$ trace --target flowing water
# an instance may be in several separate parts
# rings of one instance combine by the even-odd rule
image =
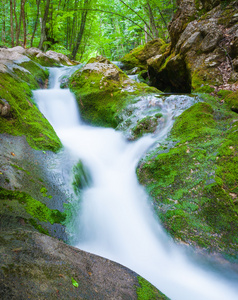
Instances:
[[[65,148],[69,149],[72,156],[82,161],[89,171],[92,179],[91,185],[83,190],[80,210],[78,216],[80,225],[78,229],[79,242],[76,246],[81,249],[110,259],[120,263],[135,271],[148,280],[173,300],[238,300],[238,294],[237,281],[232,274],[228,274],[226,279],[222,274],[212,271],[208,265],[201,267],[185,256],[179,247],[174,244],[164,231],[153,213],[143,188],[138,184],[135,170],[140,158],[156,140],[151,136],[146,136],[135,142],[128,142],[121,133],[111,129],[93,127],[85,124],[81,121],[76,102],[72,93],[68,89],[60,90],[58,78],[64,73],[65,69],[52,68],[50,78],[50,90],[38,90],[33,93],[39,108],[52,125],[60,138]],[[167,122],[161,130],[169,130],[173,120],[167,117]],[[168,114],[172,112],[168,108]]]

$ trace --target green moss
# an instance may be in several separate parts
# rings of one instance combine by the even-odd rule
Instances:
[[[180,139],[188,141],[194,138],[194,137],[198,137],[202,134],[211,134],[216,124],[213,118],[213,111],[212,106],[206,103],[202,102],[194,105],[183,113],[176,121],[176,123],[171,132],[175,138],[179,137]],[[204,138],[204,136],[201,137]]]
[[[51,195],[47,195],[48,191],[45,187],[42,187],[40,190],[41,194],[42,192],[43,197],[48,197],[50,199],[53,197]]]
[[[4,99],[10,104],[11,108],[11,116],[7,118],[0,117],[0,123],[1,133],[7,133],[13,135],[25,135],[28,142],[30,146],[36,149],[40,149],[56,151],[61,147],[61,143],[59,139],[55,133],[52,127],[49,123],[43,116],[32,102],[31,98],[32,94],[29,85],[25,82],[6,73],[0,73],[0,98]]]
[[[158,125],[158,119],[162,117],[162,115],[163,114],[159,113],[154,116],[148,116],[137,122],[136,127],[135,125],[132,129],[132,133],[135,138],[138,138],[147,133],[153,133],[156,129]]]
[[[131,52],[127,54],[120,60],[129,68],[138,67],[142,69],[146,69],[146,65],[140,62],[140,60],[136,57],[143,52],[144,48],[145,47],[141,45],[137,47],[130,51]]]
[[[167,152],[162,154],[163,148],[159,147],[143,160],[137,173],[141,183],[145,185],[155,204],[156,210],[164,226],[172,236],[179,240],[208,249],[210,251],[219,251],[225,255],[229,253],[229,258],[237,259],[238,247],[237,239],[238,225],[238,187],[237,183],[238,173],[238,141],[237,137],[238,123],[235,114],[226,110],[226,106],[222,107],[214,97],[203,95],[203,99],[210,103],[197,103],[180,115],[176,120],[171,132],[170,138],[178,143]]]
[[[169,46],[170,45],[165,43],[162,39],[155,39],[153,40],[130,51],[130,53],[126,54],[121,60],[126,66],[126,67],[130,69],[136,67],[140,68],[142,70],[147,70],[147,63],[146,61],[153,56],[160,54],[162,54],[168,51]]]
[[[137,299],[140,300],[169,300],[169,298],[167,297],[162,293],[158,290],[150,283],[142,277],[138,276],[137,278],[139,283],[139,287],[137,287]]]
[[[120,121],[120,114],[125,107],[130,103],[138,99],[138,96],[142,96],[148,93],[156,93],[160,92],[156,88],[149,87],[145,84],[130,81],[126,74],[125,74],[119,69],[115,67],[118,72],[114,77],[104,75],[105,71],[89,70],[88,69],[76,71],[70,79],[70,88],[75,94],[80,107],[81,114],[84,120],[98,126],[117,127]]]
[[[15,200],[19,202],[24,207],[25,211],[29,214],[35,219],[42,222],[50,222],[51,224],[58,223],[63,223],[65,220],[65,215],[59,211],[57,210],[49,209],[46,205],[35,199],[26,193],[22,192],[14,191],[7,190],[1,187],[0,188],[0,200],[11,200],[9,201]]]
[[[49,231],[45,229],[39,224],[37,223],[35,219],[29,219],[29,223],[39,232],[44,234],[49,235]]]
[[[32,61],[33,61],[38,64],[42,66],[47,67],[61,66],[61,63],[58,62],[53,59],[46,56],[41,56],[37,57],[34,55],[29,55],[28,53],[28,55]]]
[[[83,165],[82,161],[80,161],[74,166],[73,171],[74,174],[73,187],[76,195],[80,194],[80,192],[83,188],[87,187],[91,184],[92,180],[89,172],[87,168]]]
[[[14,164],[11,164],[11,166],[26,173],[28,175],[30,175],[30,172]]]
[[[197,71],[192,74],[192,88],[194,92],[201,93],[210,93],[214,91],[214,87],[210,86],[216,83],[215,82],[208,79],[206,72],[202,71]]]
[[[22,80],[28,83],[28,84],[31,89],[36,89],[40,87],[38,86],[43,86],[46,79],[48,78],[49,74],[48,70],[45,70],[34,62],[30,60],[31,61],[24,62],[19,65],[21,67],[27,70],[28,72],[21,70],[23,69],[18,68],[14,68],[14,73]]]
[[[228,90],[220,90],[217,94],[218,97],[219,95],[219,98],[225,99],[224,98],[232,93],[232,91]]]
[[[227,95],[224,100],[225,100],[225,101],[231,110],[238,113],[238,91],[234,91],[236,92],[233,92]]]

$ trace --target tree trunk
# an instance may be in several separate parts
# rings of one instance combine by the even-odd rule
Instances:
[[[37,11],[36,18],[34,23],[34,27],[31,38],[31,42],[30,43],[31,47],[33,46],[33,42],[36,30],[37,30],[37,28],[39,17],[40,4],[41,0],[36,0],[37,7]]]
[[[83,35],[86,23],[87,18],[88,10],[87,10],[90,0],[84,0],[84,4],[85,10],[82,11],[81,18],[80,28],[79,32],[77,36],[76,44],[73,49],[71,57],[72,57],[75,61],[77,53],[82,40]]]
[[[18,27],[18,21],[16,13],[16,0],[13,0],[13,10],[15,22],[15,26],[16,38],[16,44],[17,46],[19,42]]]
[[[72,59],[74,59],[75,61],[76,55],[77,53],[82,40],[83,35],[86,23],[86,19],[88,11],[87,10],[82,12],[82,16],[81,21],[80,28],[77,38],[76,45],[75,45],[73,50],[72,53]]]
[[[22,0],[21,3],[21,13],[23,25],[23,47],[26,48],[26,26],[25,11],[25,6],[26,0]]]
[[[19,21],[18,28],[16,34],[16,46],[20,45],[19,44],[20,33],[21,29],[22,13],[22,2],[25,0],[21,0],[21,7]],[[14,6],[14,10],[15,16],[16,18],[16,10]],[[16,7],[16,2],[14,4]]]
[[[46,33],[46,24],[48,16],[50,3],[50,0],[47,0],[45,8],[44,16],[43,17],[41,27],[41,35],[40,42],[38,48],[42,50],[43,48],[43,43],[47,40]]]
[[[158,35],[158,30],[157,30],[155,22],[154,17],[149,1],[148,0],[146,6],[148,13],[150,22],[150,26],[152,30],[152,33],[154,38],[158,38],[159,34]]]
[[[5,29],[6,31],[5,24],[5,0],[2,0],[2,40],[3,44],[5,44],[5,40],[6,34]]]
[[[11,32],[11,46],[14,47],[14,33],[13,18],[13,4],[12,0],[10,0],[10,16]]]

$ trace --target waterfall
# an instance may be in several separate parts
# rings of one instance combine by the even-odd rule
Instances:
[[[77,231],[79,243],[75,246],[81,249],[110,259],[122,264],[133,270],[145,278],[173,300],[238,300],[238,289],[232,274],[229,275],[229,280],[219,273],[212,270],[208,265],[201,267],[194,261],[186,256],[178,246],[167,236],[153,212],[148,197],[143,189],[138,183],[135,170],[139,160],[155,141],[154,137],[146,136],[134,142],[128,142],[121,133],[111,129],[88,126],[81,121],[76,102],[72,93],[67,89],[59,89],[59,78],[67,69],[50,68],[50,89],[34,91],[34,97],[39,108],[52,125],[60,138],[65,148],[69,149],[71,155],[81,160],[89,171],[92,179],[91,185],[83,190],[81,208],[78,216],[80,225]],[[161,130],[172,127],[168,123]]]

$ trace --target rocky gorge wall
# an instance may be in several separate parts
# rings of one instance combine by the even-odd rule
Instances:
[[[221,90],[228,90],[233,91],[237,90],[238,71],[237,67],[238,55],[237,51],[238,35],[237,31],[238,25],[237,13],[238,5],[237,1],[201,1],[186,0],[182,1],[178,1],[178,9],[174,17],[169,26],[169,31],[171,39],[170,43],[163,43],[163,47],[157,46],[156,48],[150,45],[156,45],[153,41],[149,42],[148,47],[155,50],[149,52],[141,48],[133,51],[121,60],[127,65],[131,62],[131,66],[138,66],[147,71],[146,75],[152,85],[163,91],[180,92],[213,92],[217,93]],[[145,61],[141,60],[144,52],[149,54]],[[143,66],[140,65],[143,61]]]

